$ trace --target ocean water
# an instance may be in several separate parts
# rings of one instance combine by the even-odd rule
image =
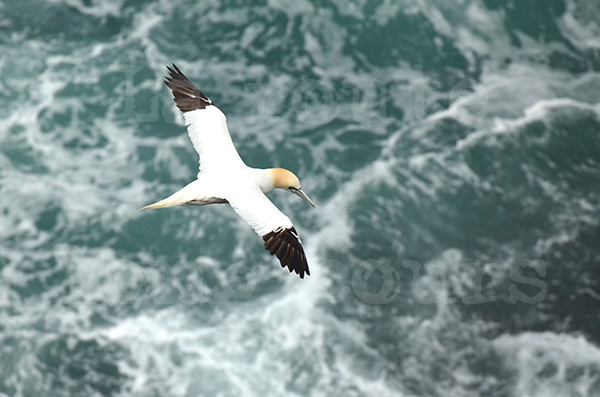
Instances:
[[[0,0],[0,396],[586,396],[600,396],[600,3],[590,0],[359,0],[345,1],[271,0],[263,1],[121,0]],[[312,275],[303,280],[282,270],[251,229],[225,205],[138,212],[140,207],[165,197],[195,178],[198,160],[162,78],[173,61],[226,113],[233,140],[247,164],[257,167],[283,166],[297,173],[317,209],[282,191],[269,196],[294,221],[306,248]]]

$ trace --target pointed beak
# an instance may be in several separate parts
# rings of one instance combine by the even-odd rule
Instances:
[[[300,197],[301,198],[314,208],[315,206],[311,199],[308,196],[302,189],[291,188],[288,190],[294,194]]]

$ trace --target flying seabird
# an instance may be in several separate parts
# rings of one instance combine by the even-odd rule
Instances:
[[[303,278],[305,274],[310,275],[306,256],[300,239],[290,219],[284,214],[264,195],[276,188],[284,189],[300,197],[314,208],[313,202],[302,189],[299,181],[295,174],[283,168],[260,169],[249,167],[244,163],[234,146],[227,127],[226,118],[219,108],[205,95],[173,64],[173,69],[167,66],[170,76],[165,78],[165,84],[171,89],[176,106],[182,111],[190,139],[200,158],[199,172],[195,180],[170,196],[141,209],[153,209],[192,205],[201,206],[211,204],[226,203],[263,238],[265,249],[278,258],[282,267],[286,267]]]

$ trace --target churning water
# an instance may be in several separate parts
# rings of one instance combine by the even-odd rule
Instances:
[[[0,396],[600,396],[600,5],[594,0],[379,0],[375,1],[1,0],[0,5]],[[248,164],[257,167],[281,166],[296,172],[318,207],[313,210],[293,195],[275,191],[269,197],[293,219],[306,247],[312,275],[304,280],[287,273],[263,248],[261,239],[226,206],[136,211],[189,183],[197,174],[197,158],[162,77],[173,61],[226,113],[234,142]]]

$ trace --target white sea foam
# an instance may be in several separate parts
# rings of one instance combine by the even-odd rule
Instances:
[[[460,150],[478,142],[482,139],[487,139],[494,135],[501,135],[514,133],[518,133],[522,127],[536,121],[547,121],[553,110],[564,108],[573,108],[593,112],[600,115],[600,104],[592,104],[584,103],[568,98],[556,98],[558,99],[542,100],[538,101],[529,107],[524,109],[522,116],[512,119],[498,117],[493,119],[493,127],[488,130],[481,130],[471,134],[465,138],[457,142],[457,148]]]
[[[113,16],[118,18],[121,14],[122,6],[126,0],[95,0],[87,2],[82,0],[50,0],[50,2],[59,5],[63,4],[76,9],[83,14],[99,17]]]
[[[432,319],[395,312],[398,330],[412,330],[406,340],[389,341],[388,347],[374,346],[373,326],[331,312],[325,304],[343,303],[342,291],[331,291],[334,284],[328,256],[351,249],[356,231],[353,207],[373,189],[383,184],[410,196],[412,188],[432,198],[449,181],[438,175],[399,186],[396,176],[425,171],[429,163],[444,167],[446,157],[496,134],[509,134],[532,122],[547,120],[556,109],[571,108],[598,113],[598,74],[590,71],[579,78],[529,62],[527,57],[549,50],[531,39],[517,51],[504,31],[502,12],[491,12],[477,1],[438,2],[385,2],[375,11],[375,21],[383,26],[399,13],[426,15],[438,33],[454,43],[473,68],[483,58],[483,69],[472,89],[452,98],[449,108],[427,116],[423,104],[415,103],[414,93],[430,91],[434,100],[450,97],[435,90],[435,83],[413,65],[373,66],[367,73],[356,65],[370,63],[362,54],[347,54],[348,36],[328,10],[317,15],[309,2],[268,2],[287,17],[286,40],[300,20],[305,56],[301,58],[326,87],[341,77],[360,87],[363,97],[355,96],[354,115],[340,107],[331,120],[349,124],[314,142],[315,128],[285,111],[289,96],[269,102],[271,112],[253,124],[232,109],[228,122],[242,150],[257,149],[276,156],[291,134],[298,148],[310,147],[311,166],[320,171],[331,165],[340,175],[333,190],[310,215],[296,213],[314,275],[301,281],[282,272],[273,278],[275,260],[265,255],[259,263],[249,263],[248,250],[261,249],[255,235],[232,214],[224,215],[224,209],[207,209],[182,226],[177,215],[140,214],[134,211],[158,192],[158,182],[144,173],[158,169],[171,176],[173,186],[195,171],[195,159],[181,159],[178,150],[195,157],[181,126],[182,135],[172,138],[146,136],[143,124],[116,119],[122,92],[91,94],[85,98],[63,92],[70,81],[92,87],[129,58],[114,58],[113,53],[127,53],[162,74],[163,65],[174,61],[197,77],[213,76],[222,94],[241,82],[264,81],[294,91],[299,83],[285,71],[271,73],[266,66],[218,62],[219,55],[195,55],[191,40],[167,54],[154,40],[173,17],[174,4],[167,0],[142,7],[128,28],[108,42],[96,42],[65,55],[52,54],[47,43],[31,41],[2,59],[1,71],[12,68],[9,61],[43,53],[46,71],[29,80],[7,77],[2,86],[20,93],[0,122],[0,142],[10,141],[27,155],[32,154],[42,171],[31,171],[3,152],[0,156],[0,237],[1,245],[0,298],[2,337],[15,335],[30,346],[20,357],[7,384],[24,396],[24,380],[47,380],[36,353],[48,343],[67,335],[69,347],[81,340],[122,348],[125,356],[111,356],[123,377],[122,395],[140,394],[187,395],[230,393],[238,395],[331,395],[342,390],[349,395],[413,395],[402,384],[428,383],[423,374],[458,351],[446,372],[452,386],[432,385],[437,394],[467,395],[481,379],[460,355],[469,348],[447,347],[442,336],[445,330],[457,331],[455,338],[485,344],[485,324],[463,324],[447,295],[464,284],[458,271],[463,253],[450,248],[441,254],[448,264],[448,285],[440,285],[430,261],[423,281],[424,290],[436,295],[436,315]],[[215,291],[197,279],[200,297],[163,306],[143,303],[157,297],[163,284],[160,274],[179,267],[154,257],[146,245],[135,241],[128,256],[115,247],[142,216],[172,216],[171,222],[153,223],[171,228],[179,241],[204,243],[212,222],[238,238],[231,256],[235,262],[252,266],[270,286],[252,298],[217,300]],[[517,378],[516,393],[523,395],[594,393],[600,359],[596,347],[586,339],[567,335],[525,333],[501,336],[492,343]],[[474,131],[450,148],[411,155],[408,169],[398,170],[397,149],[406,133],[429,140],[428,129],[449,118]],[[342,171],[331,161],[331,153],[344,153],[343,132],[367,130],[373,140],[384,140],[381,157],[355,171]],[[264,21],[248,25],[246,10],[215,11],[219,2],[189,4],[187,19],[208,13],[211,23],[231,23],[242,30],[239,47],[249,51],[261,35],[273,34]],[[596,48],[596,22],[574,14],[573,1],[560,26],[581,48]],[[125,1],[54,0],[55,6],[66,5],[84,14],[101,18],[121,16]],[[195,264],[213,273],[220,286],[230,281],[224,262],[199,247]],[[391,97],[388,104],[405,112],[406,124],[375,112],[380,95]],[[578,238],[569,230],[539,241],[534,250],[541,254],[558,244]],[[475,174],[463,163],[447,171],[459,187],[461,180],[476,180]],[[105,95],[112,99],[107,111],[91,121],[85,118],[86,106],[103,104]],[[337,4],[341,14],[359,19],[366,14],[363,4]],[[401,366],[387,356],[394,343],[408,345]],[[42,230],[35,224],[49,210],[59,213],[50,231]],[[53,273],[68,272],[71,291],[52,285]],[[65,126],[46,129],[41,122],[66,114],[72,118]],[[374,322],[378,307],[362,305],[352,312]],[[38,281],[44,290],[29,298],[21,296],[20,289]],[[332,177],[307,173],[307,186],[330,181]],[[159,93],[159,77],[135,86]],[[157,149],[144,166],[138,154],[140,147]],[[594,204],[581,202],[577,216],[591,216]],[[494,63],[515,51],[515,63],[502,68]],[[97,228],[109,234],[103,247],[84,246],[97,244]],[[382,94],[371,86],[375,79],[388,89]],[[244,91],[241,102],[253,102],[255,94]],[[57,252],[54,239],[66,241]],[[73,141],[82,143],[80,149],[67,146]],[[357,118],[370,110],[374,117]],[[272,86],[258,89],[266,96]],[[351,275],[353,263],[343,264]],[[180,117],[170,101],[168,109]],[[96,325],[98,315],[107,324]],[[79,64],[85,73],[73,72]],[[395,206],[375,199],[372,203]],[[43,267],[55,260],[54,269]]]
[[[517,395],[528,396],[568,395],[591,396],[597,395],[600,382],[600,349],[582,336],[576,336],[565,334],[527,332],[516,335],[503,335],[494,341],[495,348],[504,359],[505,364],[514,371],[517,377],[514,391]]]
[[[563,34],[568,37],[573,45],[583,50],[587,50],[592,49],[597,50],[600,46],[600,24],[598,24],[597,16],[600,12],[600,8],[597,2],[578,1],[574,0],[566,0],[567,10],[559,21],[559,25]]]

